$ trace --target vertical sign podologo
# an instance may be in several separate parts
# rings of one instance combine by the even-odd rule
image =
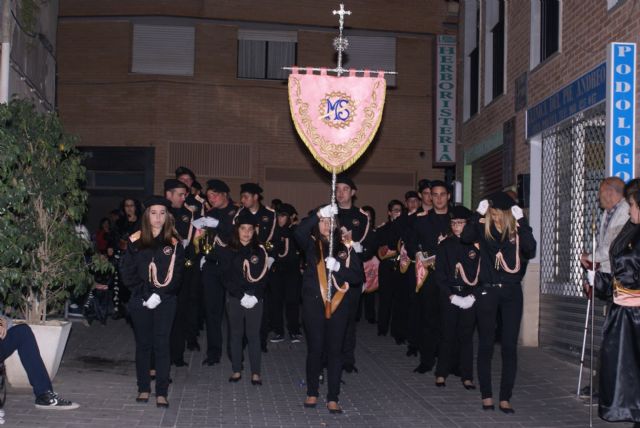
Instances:
[[[455,142],[456,138],[456,55],[456,37],[449,35],[439,35],[437,39],[435,103],[434,150],[433,165],[438,166],[454,165],[456,160]]]
[[[610,43],[608,47],[607,66],[607,118],[606,125],[607,129],[606,152],[606,176],[617,176],[626,182],[635,177],[634,157],[635,153],[635,116],[636,68],[636,43]]]

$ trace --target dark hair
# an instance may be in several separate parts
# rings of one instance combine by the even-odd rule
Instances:
[[[400,201],[396,199],[390,200],[387,206],[388,211],[391,211],[394,206],[398,205],[402,207],[404,207],[404,204]]]
[[[329,243],[328,239],[321,234],[319,228],[319,221],[313,228],[311,234],[315,239],[316,243],[315,250],[316,248],[316,259],[319,260],[320,258],[320,245]],[[337,217],[334,217],[334,226],[335,228],[333,234],[333,244],[334,250],[338,248],[342,243],[342,240],[340,230],[340,223]],[[324,254],[324,257],[328,257],[328,254]],[[316,215],[315,213],[312,215]]]
[[[153,235],[149,217],[150,215],[150,207],[147,207],[143,213],[140,228],[141,236],[140,240],[141,248],[149,248],[155,246],[155,241]],[[160,234],[162,238],[162,241],[165,245],[174,246],[174,239],[179,240],[180,238],[175,228],[175,220],[169,209],[165,207],[166,211],[166,217],[165,222],[161,230]]]
[[[624,188],[624,194],[627,199],[635,192],[637,192],[640,188],[640,178],[635,178],[626,183],[626,184]]]
[[[102,227],[105,222],[108,223],[111,228],[111,221],[108,217],[104,217],[100,219],[99,224],[99,228],[102,229]]]
[[[240,242],[239,233],[240,224],[234,226],[232,234],[230,240],[229,245],[231,249],[237,251],[242,247],[242,243]],[[251,241],[249,245],[253,251],[257,251],[259,248],[260,242],[259,244],[257,233],[257,229],[255,225],[251,225],[254,227],[254,232],[252,236]]]
[[[636,205],[640,206],[640,188],[635,188],[637,189],[632,189],[628,192],[625,190],[626,197],[627,201],[635,200]]]
[[[375,209],[371,206],[365,205],[367,206],[363,206],[362,209],[363,210],[367,212],[369,216],[369,222],[372,226],[375,225],[375,221],[376,215]]]
[[[121,201],[120,206],[120,215],[125,217],[126,219],[125,205],[126,201],[130,200],[134,202],[135,208],[135,213],[136,217],[140,217],[143,211],[141,202],[137,199],[130,197],[126,197]]]

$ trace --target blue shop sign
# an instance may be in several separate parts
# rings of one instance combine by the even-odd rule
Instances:
[[[581,111],[585,110],[605,100],[606,96],[606,62],[598,66],[528,110],[526,116],[527,124],[526,129],[528,138],[532,137],[544,130],[559,123]]]
[[[635,141],[635,133],[636,47],[636,43],[610,43],[608,47],[607,66],[607,110],[606,169],[607,176],[617,176],[626,182],[635,177],[634,165]]]

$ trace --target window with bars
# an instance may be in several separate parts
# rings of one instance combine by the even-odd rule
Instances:
[[[290,73],[282,68],[296,64],[297,36],[296,32],[276,31],[244,30],[240,30],[238,36],[238,57],[237,78],[247,79],[286,80]]]

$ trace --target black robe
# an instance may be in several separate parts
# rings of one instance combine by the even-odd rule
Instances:
[[[607,315],[603,330],[603,338],[601,347],[600,368],[599,401],[598,411],[601,418],[610,422],[625,421],[640,422],[640,307],[620,306],[613,303]],[[627,289],[640,290],[640,234],[637,226],[626,225],[611,246],[610,255],[612,273]]]

